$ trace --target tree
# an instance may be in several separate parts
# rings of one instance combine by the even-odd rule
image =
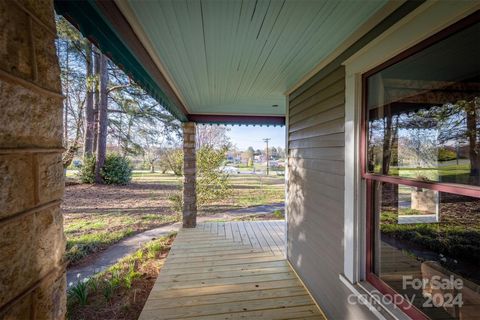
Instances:
[[[84,158],[91,157],[94,151],[93,146],[95,131],[94,133],[95,126],[95,122],[93,104],[93,95],[94,79],[92,69],[92,44],[88,42],[85,44],[86,64],[85,63],[86,71],[86,103],[85,110],[84,149]]]
[[[247,152],[249,156],[249,158],[252,158],[253,160],[255,153],[255,151],[252,146],[249,146],[247,150]]]
[[[171,148],[169,149],[162,149],[160,157],[160,166],[165,169],[171,171],[177,176],[181,176],[183,172],[183,153],[182,149],[178,148]]]
[[[147,126],[157,128],[156,133],[165,137],[165,141],[179,140],[180,134],[180,127],[179,122],[122,71],[107,59],[86,39],[62,17],[57,17],[57,28],[59,37],[56,41],[62,79],[62,90],[65,96],[64,137],[66,151],[63,156],[65,168],[69,165],[77,154],[77,150],[83,147],[85,155],[96,157],[96,169],[97,177],[108,146],[114,148],[118,147],[124,157],[131,155],[140,155],[145,152],[139,132]]]
[[[94,126],[93,130],[94,134],[93,145],[92,144],[93,150],[97,150],[98,144],[98,121],[99,115],[100,93],[100,83],[101,65],[102,53],[98,49],[94,48],[94,73],[93,82],[94,88],[93,92],[94,108]]]
[[[108,99],[107,90],[108,82],[107,59],[103,54],[100,54],[100,64],[99,68],[100,70],[100,85],[98,119],[97,147],[96,154],[95,175],[95,179],[97,183],[102,183],[103,181],[101,173],[106,157],[107,137],[108,113]]]
[[[277,159],[278,157],[278,153],[277,148],[273,147],[270,150],[270,154],[272,158]]]
[[[152,126],[157,127],[156,134],[164,135],[164,142],[169,142],[177,140],[181,137],[180,123],[142,89],[134,83],[120,70],[110,63],[109,76],[111,80],[111,86],[108,90],[110,104],[108,109],[109,117],[109,133],[113,139],[117,141],[117,145],[121,149],[124,156],[143,154],[142,141],[140,141],[138,132]]]
[[[203,147],[207,147],[216,149],[220,149],[225,148],[230,149],[231,145],[230,139],[226,133],[230,130],[224,126],[216,126],[212,125],[198,124],[196,131],[196,145],[197,151]]]
[[[79,142],[81,135],[81,128],[83,124],[83,116],[82,118],[83,110],[83,104],[84,106],[83,102],[78,109],[78,113],[75,122],[76,120],[76,126],[75,137],[72,144],[68,145],[68,146],[67,150],[63,153],[62,158],[63,167],[66,169],[71,163],[72,162],[76,152],[78,151],[79,146]],[[67,128],[67,124],[63,124],[66,126]]]
[[[138,133],[139,144],[142,148],[142,154],[144,162],[149,164],[151,174],[155,172],[155,163],[160,159],[162,155],[162,151],[164,143],[164,137],[161,133],[156,126],[146,126],[139,130]],[[167,165],[162,167],[167,169]]]
[[[65,94],[64,105],[64,143],[66,151],[62,154],[63,165],[65,169],[69,166],[81,145],[83,140],[84,130],[85,89],[86,77],[86,59],[85,50],[87,42],[76,29],[71,26],[63,17],[56,17],[58,37],[56,41],[57,47],[57,53],[60,65],[62,90]]]
[[[476,96],[471,96],[461,100],[458,100],[454,103],[445,104],[440,107],[430,109],[426,116],[432,118],[437,122],[440,133],[438,139],[440,144],[445,144],[452,141],[455,141],[460,144],[468,144],[468,152],[470,164],[470,182],[474,184],[480,185],[480,97]]]
[[[277,154],[279,158],[285,158],[285,152],[283,148],[281,147],[277,147]]]

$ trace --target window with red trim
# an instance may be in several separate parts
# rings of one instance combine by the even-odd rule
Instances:
[[[448,30],[427,40],[413,49],[364,76],[365,98],[363,150],[363,176],[367,181],[367,279],[383,293],[391,296],[393,302],[414,318],[447,319],[479,319],[480,315],[480,25],[478,12]]]

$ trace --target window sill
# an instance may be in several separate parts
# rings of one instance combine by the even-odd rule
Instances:
[[[393,304],[384,304],[380,299],[383,295],[367,281],[362,281],[355,283],[351,283],[342,273],[339,276],[340,281],[349,289],[356,298],[356,302],[365,306],[379,319],[386,320],[410,320],[411,318],[405,314],[402,310]]]

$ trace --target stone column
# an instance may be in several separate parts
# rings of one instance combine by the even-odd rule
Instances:
[[[54,43],[56,32],[52,0],[27,1],[0,0],[0,228],[0,319],[64,319],[66,308],[66,283],[63,259],[65,240],[63,233],[63,221],[60,205],[64,187],[62,157],[62,123],[63,117],[60,72]]]
[[[183,190],[183,228],[192,228],[196,227],[196,217],[197,213],[196,196],[196,143],[195,139],[196,133],[196,126],[194,122],[187,122],[183,124],[183,141],[184,160],[183,171],[184,175]]]

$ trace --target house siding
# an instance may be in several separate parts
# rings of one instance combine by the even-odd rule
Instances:
[[[344,154],[345,136],[344,132],[345,114],[345,68],[340,66],[308,87],[301,87],[289,96],[288,122],[288,159],[287,208],[288,228],[287,257],[329,319],[370,319],[373,315],[364,307],[349,304],[347,299],[350,292],[339,279],[339,274],[343,273],[344,194]]]

